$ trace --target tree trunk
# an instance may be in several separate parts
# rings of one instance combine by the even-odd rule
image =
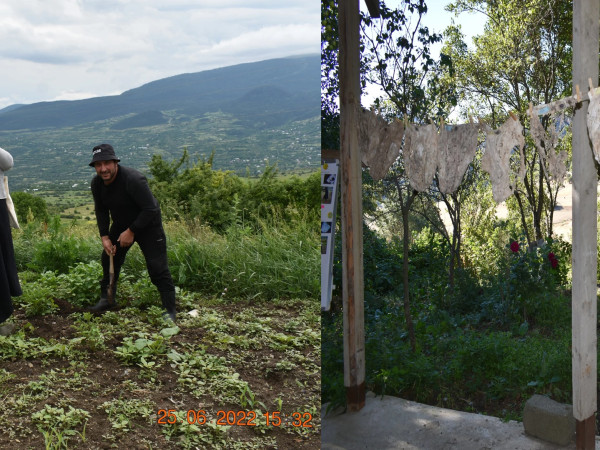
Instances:
[[[414,353],[416,350],[416,341],[413,322],[410,310],[409,287],[409,269],[408,265],[409,255],[409,213],[413,202],[417,195],[417,191],[412,190],[408,195],[405,203],[401,185],[396,177],[395,182],[398,194],[401,209],[403,225],[403,302],[405,319],[408,331],[411,348]]]
[[[514,194],[519,206],[519,209],[521,218],[522,226],[526,236],[528,246],[532,245],[531,244],[531,241],[528,228],[526,222],[524,209],[520,195],[520,194],[516,189],[514,193]]]
[[[413,322],[410,310],[409,289],[409,268],[408,264],[409,260],[409,217],[410,207],[415,196],[414,193],[408,195],[406,205],[401,204],[403,223],[403,282],[404,294],[403,298],[405,318],[409,335],[410,343],[412,351],[415,352],[416,348],[416,341]]]

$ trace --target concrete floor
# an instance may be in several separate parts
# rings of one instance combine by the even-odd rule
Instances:
[[[462,412],[429,406],[389,396],[378,397],[368,392],[364,408],[355,413],[342,413],[335,411],[325,415],[327,404],[322,407],[322,450],[356,450],[360,449],[387,450],[453,450],[538,450],[575,449],[575,445],[563,447],[551,444],[525,435],[522,423],[514,421],[506,423],[494,417]],[[600,438],[596,437],[596,449],[600,449]]]

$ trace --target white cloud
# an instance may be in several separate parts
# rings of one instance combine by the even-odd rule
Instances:
[[[297,54],[316,53],[320,51],[320,6],[317,2],[268,0],[59,0],[3,0],[0,4],[0,63],[4,69],[0,73],[0,108],[13,103],[27,103],[57,99],[72,99],[115,94],[154,80],[182,73],[196,72],[229,65]]]

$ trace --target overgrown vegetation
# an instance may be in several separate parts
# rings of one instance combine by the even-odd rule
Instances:
[[[101,246],[94,221],[61,221],[56,215],[47,222],[37,220],[25,221],[22,229],[13,231],[15,251],[24,294],[13,299],[17,310],[10,320],[17,325],[17,333],[0,339],[0,393],[3,399],[1,448],[42,448],[98,448],[103,446],[139,448],[318,448],[320,444],[320,320],[318,312],[318,264],[317,223],[303,199],[292,206],[269,205],[269,214],[248,212],[253,221],[232,220],[230,224],[213,227],[189,214],[166,222],[169,264],[177,287],[178,323],[164,322],[158,294],[147,276],[143,256],[136,245],[130,252],[119,281],[118,309],[95,316],[84,309],[98,300]],[[287,189],[287,181],[276,180],[269,184]],[[199,191],[188,200],[199,201]],[[306,182],[306,190],[319,190]],[[203,166],[204,175],[214,175]]]
[[[363,170],[363,203],[365,207],[364,250],[366,387],[380,395],[393,395],[434,405],[520,419],[524,402],[535,393],[545,394],[560,402],[571,402],[571,244],[557,236],[553,228],[553,212],[557,207],[557,193],[566,180],[548,176],[545,160],[529,135],[528,105],[549,103],[571,93],[571,3],[563,1],[549,3],[535,0],[526,3],[511,1],[460,0],[448,3],[448,12],[483,12],[489,20],[482,34],[469,47],[458,25],[446,29],[439,59],[432,58],[431,46],[442,38],[424,26],[428,8],[424,0],[404,0],[393,9],[382,6],[380,19],[361,18],[361,77],[363,88],[375,84],[382,92],[372,106],[386,121],[399,120],[418,125],[441,121],[463,123],[476,116],[496,130],[513,113],[524,126],[526,176],[514,184],[514,195],[506,203],[507,214],[500,218],[491,194],[490,177],[480,169],[485,137],[481,133],[476,155],[454,194],[442,195],[437,177],[423,193],[414,190],[405,171],[402,151],[383,180],[376,182]],[[322,401],[333,407],[345,405],[341,292],[334,292],[332,311],[322,314]],[[334,142],[338,132],[337,81],[337,69],[336,1],[323,1],[322,6],[322,123],[326,128],[324,142]],[[568,122],[555,122],[546,116],[541,122],[546,131],[561,130],[556,149],[546,146],[545,151],[564,151],[568,170],[571,149]],[[334,286],[341,286],[340,235],[334,269]]]
[[[486,260],[491,269],[482,276],[469,266],[458,271],[456,284],[452,290],[447,283],[448,246],[427,227],[416,234],[409,253],[410,284],[417,348],[412,352],[403,314],[399,268],[401,264],[401,245],[396,241],[387,242],[365,227],[365,315],[366,383],[368,388],[378,394],[394,395],[448,408],[493,414],[509,419],[520,419],[523,403],[534,393],[550,394],[557,401],[567,402],[571,399],[570,340],[571,336],[570,295],[564,288],[570,266],[570,245],[563,240],[549,241],[543,247],[529,252],[507,233],[492,237],[487,245],[500,246],[495,258]],[[333,311],[323,314],[322,340],[323,344],[322,399],[334,406],[344,405],[341,304],[334,304]]]

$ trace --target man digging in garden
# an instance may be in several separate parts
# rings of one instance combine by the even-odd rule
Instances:
[[[93,148],[90,166],[95,168],[97,175],[92,179],[91,190],[94,198],[96,219],[104,250],[101,259],[103,270],[103,277],[100,283],[101,291],[101,298],[90,310],[96,312],[107,310],[116,306],[115,293],[120,270],[128,251],[134,242],[138,243],[145,258],[150,279],[160,293],[162,304],[166,311],[164,317],[175,321],[176,313],[176,304],[175,287],[167,264],[166,239],[161,220],[161,212],[157,201],[150,190],[145,176],[137,170],[119,165],[113,147],[108,144],[102,144]],[[112,292],[108,292],[111,276],[111,259],[114,259],[114,274]]]

